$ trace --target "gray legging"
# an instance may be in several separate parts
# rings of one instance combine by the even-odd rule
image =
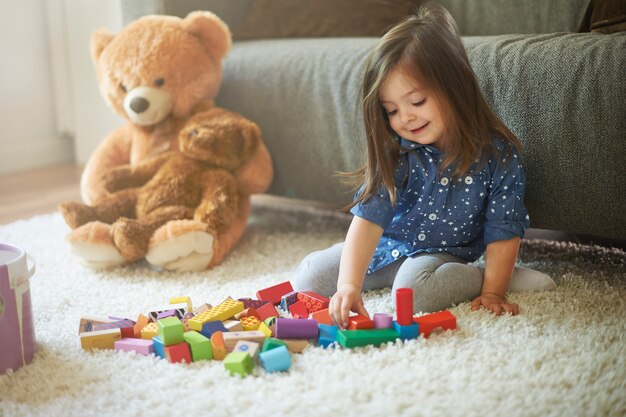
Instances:
[[[483,281],[484,269],[467,263],[461,258],[450,254],[442,253],[440,254],[421,254],[411,257],[404,257],[366,276],[363,285],[362,291],[392,287],[392,295],[397,288],[412,288],[414,296],[414,312],[430,312],[442,310],[456,304],[470,300],[480,295]],[[292,281],[295,291],[312,291],[330,298],[336,291],[340,260],[343,243],[339,243],[327,249],[311,253],[300,264]],[[555,289],[556,285],[549,276],[540,272],[516,266],[508,287],[509,291],[539,291]]]

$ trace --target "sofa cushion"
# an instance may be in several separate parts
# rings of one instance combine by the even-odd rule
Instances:
[[[590,1],[578,30],[580,32],[614,33],[621,31],[626,31],[626,2],[623,0],[590,0]]]
[[[385,31],[411,12],[418,4],[418,0],[253,0],[246,17],[241,25],[234,29],[233,34],[235,39],[306,37],[381,36]]]

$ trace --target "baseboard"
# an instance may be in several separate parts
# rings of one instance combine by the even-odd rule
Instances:
[[[3,144],[0,156],[0,174],[4,174],[11,173],[71,162],[74,160],[74,153],[71,140],[61,137],[43,137],[26,143]]]

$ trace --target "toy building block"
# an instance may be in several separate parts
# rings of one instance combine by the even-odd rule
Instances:
[[[287,343],[282,340],[275,338],[269,337],[265,339],[265,340],[262,347],[262,352],[273,349],[278,347],[283,346],[287,347]]]
[[[89,332],[81,333],[80,336],[81,347],[86,350],[95,349],[114,349],[114,342],[121,339],[121,332],[119,328],[115,328],[113,329],[109,329]]]
[[[347,329],[349,330],[370,329],[374,328],[374,322],[369,317],[362,315],[357,315],[349,317],[349,324]]]
[[[80,320],[79,329],[79,333],[90,332],[94,330],[93,328],[94,324],[109,323],[116,321],[117,320],[112,320],[106,317],[94,316],[82,316]]]
[[[157,323],[153,322],[151,322],[145,326],[141,331],[141,337],[142,339],[151,340],[153,337],[158,335],[158,327]]]
[[[330,299],[311,291],[306,291],[297,293],[297,300],[304,303],[309,313],[317,311],[328,308]]]
[[[385,313],[375,313],[373,317],[374,327],[375,328],[392,328],[393,326],[393,322],[392,315]]]
[[[193,311],[194,314],[199,314],[204,312],[207,311],[213,307],[210,304],[206,303],[203,304],[195,308]]]
[[[396,291],[396,320],[399,325],[403,326],[407,326],[412,324],[413,320],[413,290],[410,288],[398,288]]]
[[[275,322],[279,317],[277,316],[275,317],[270,317],[264,320],[264,322],[268,327],[274,331],[273,329]]]
[[[277,318],[275,324],[274,333],[277,338],[284,339],[317,339],[318,335],[318,322],[312,319],[303,319]]]
[[[224,361],[224,365],[225,369],[229,371],[230,375],[232,376],[236,374],[246,377],[252,373],[254,367],[254,363],[251,357],[248,353],[244,352],[231,352],[225,357]]]
[[[193,311],[191,299],[189,296],[184,296],[180,297],[171,298],[169,301],[169,305],[183,303],[187,304],[187,312],[191,312]]]
[[[158,336],[163,342],[165,346],[180,344],[184,341],[183,335],[184,331],[183,326],[181,322],[178,318],[174,317],[168,317],[168,318],[157,321],[158,331]]]
[[[177,304],[172,304],[170,305],[153,307],[147,310],[147,315],[152,321],[156,323],[158,314],[164,311],[172,310],[172,309],[176,311],[176,316],[180,319],[188,312],[186,303],[181,303]]]
[[[165,356],[169,362],[174,363],[179,363],[184,362],[188,363],[188,364],[192,362],[191,357],[189,346],[185,341],[181,343],[164,347]]]
[[[258,300],[250,298],[239,298],[238,300],[244,303],[244,309],[252,308],[256,310],[257,309],[267,303],[267,301],[263,300]]]
[[[256,329],[264,333],[266,337],[271,337],[273,333],[271,329],[263,322],[260,322],[258,328]]]
[[[329,310],[327,308],[325,309],[319,310],[312,313],[311,312],[310,318],[317,321],[319,325],[320,324],[333,325],[332,319],[331,318],[329,314]]]
[[[396,340],[400,335],[393,329],[368,329],[366,330],[340,330],[337,336],[337,340],[342,346],[351,348],[356,347],[370,345],[378,346],[385,343]]]
[[[96,331],[119,328],[121,332],[122,338],[130,338],[134,337],[134,328],[135,322],[126,318],[121,320],[105,323],[93,323],[93,330]]]
[[[434,329],[441,328],[448,330],[455,330],[457,327],[456,322],[456,318],[448,309],[440,312],[430,314],[413,318],[414,322],[418,324],[420,333],[427,338]]]
[[[203,323],[210,321],[220,320],[221,321],[227,320],[243,310],[244,306],[242,302],[230,299],[225,300],[225,301],[209,310],[199,314],[189,320],[190,327],[192,330],[201,331]]]
[[[239,320],[241,320],[248,317],[255,317],[260,320],[260,317],[255,308],[251,307],[247,308],[244,308],[244,310],[234,316],[234,319]]]
[[[133,351],[145,356],[149,355],[154,352],[153,341],[143,339],[129,338],[124,338],[114,342],[114,349],[117,351],[127,351],[125,352]]]
[[[319,332],[318,345],[326,348],[336,342],[337,338],[338,330],[338,326],[332,325],[322,324],[318,324]]]
[[[162,341],[158,336],[154,336],[152,339],[153,343],[153,348],[155,355],[161,358],[166,358],[165,353],[165,347]]]
[[[258,329],[261,322],[258,318],[253,316],[248,316],[250,317],[245,317],[240,320],[243,327],[244,331],[249,331],[256,330]]]
[[[199,333],[195,331],[190,331],[183,334],[185,342],[189,345],[192,361],[195,362],[202,360],[212,360],[212,347],[211,340]]]
[[[289,352],[294,353],[302,353],[310,344],[308,340],[306,339],[281,339],[282,341],[286,343]]]
[[[284,371],[288,370],[291,366],[291,356],[288,350],[285,346],[279,346],[279,347],[269,350],[260,353],[259,360],[261,364],[265,371],[270,373],[275,372]]]
[[[185,332],[193,330],[190,327],[189,320],[194,317],[195,317],[195,313],[191,312],[187,313],[186,313],[181,320],[182,326],[183,324],[184,330]]]
[[[293,317],[293,318],[300,319],[302,318],[305,319],[309,317],[309,313],[304,303],[300,301],[295,302],[289,306],[289,311]]]
[[[150,319],[145,315],[141,314],[140,313],[135,324],[133,328],[133,337],[137,338],[141,338],[141,331],[144,327],[150,323]]]
[[[247,341],[252,341],[261,344],[263,343],[266,337],[264,333],[257,330],[255,331],[231,332],[224,333],[222,334],[225,346],[227,351],[231,352],[238,341],[242,340]]]
[[[223,322],[223,324],[226,330],[224,331],[229,331],[233,332],[238,331],[243,331],[243,326],[240,321],[236,320],[227,320]]]
[[[223,360],[226,356],[227,352],[226,347],[224,342],[223,333],[220,331],[216,331],[218,332],[213,333],[210,338],[211,342],[213,358],[215,360]]]
[[[215,321],[211,321],[203,323],[200,333],[209,339],[212,335],[212,334],[218,331],[225,332],[229,331],[225,326],[223,322],[218,320],[213,320]]]
[[[258,353],[259,347],[259,343],[249,341],[239,340],[235,345],[232,352],[243,352],[248,353],[254,360]]]
[[[401,340],[405,340],[416,339],[419,335],[419,328],[417,323],[413,323],[407,326],[400,325],[397,321],[393,321],[393,326],[394,330],[398,333]]]
[[[159,313],[157,315],[157,321],[163,319],[170,317],[176,317],[176,310],[172,309],[171,310],[167,310]]]
[[[288,311],[290,305],[298,301],[297,296],[298,292],[296,291],[291,291],[281,296],[280,307],[282,309],[285,311]]]
[[[265,302],[264,304],[256,309],[256,311],[261,321],[263,321],[270,317],[275,317],[279,316],[279,313],[271,302]]]
[[[289,292],[293,291],[293,287],[289,281],[285,281],[276,285],[260,290],[256,293],[257,299],[271,302],[275,305],[281,303],[281,297]]]

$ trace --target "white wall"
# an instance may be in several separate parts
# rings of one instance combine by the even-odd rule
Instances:
[[[33,0],[13,1],[3,0],[0,15],[0,55],[2,59],[0,70],[0,174],[73,160],[72,141],[60,134],[56,121],[51,72],[51,63],[48,46],[47,19],[44,7],[44,0]]]

